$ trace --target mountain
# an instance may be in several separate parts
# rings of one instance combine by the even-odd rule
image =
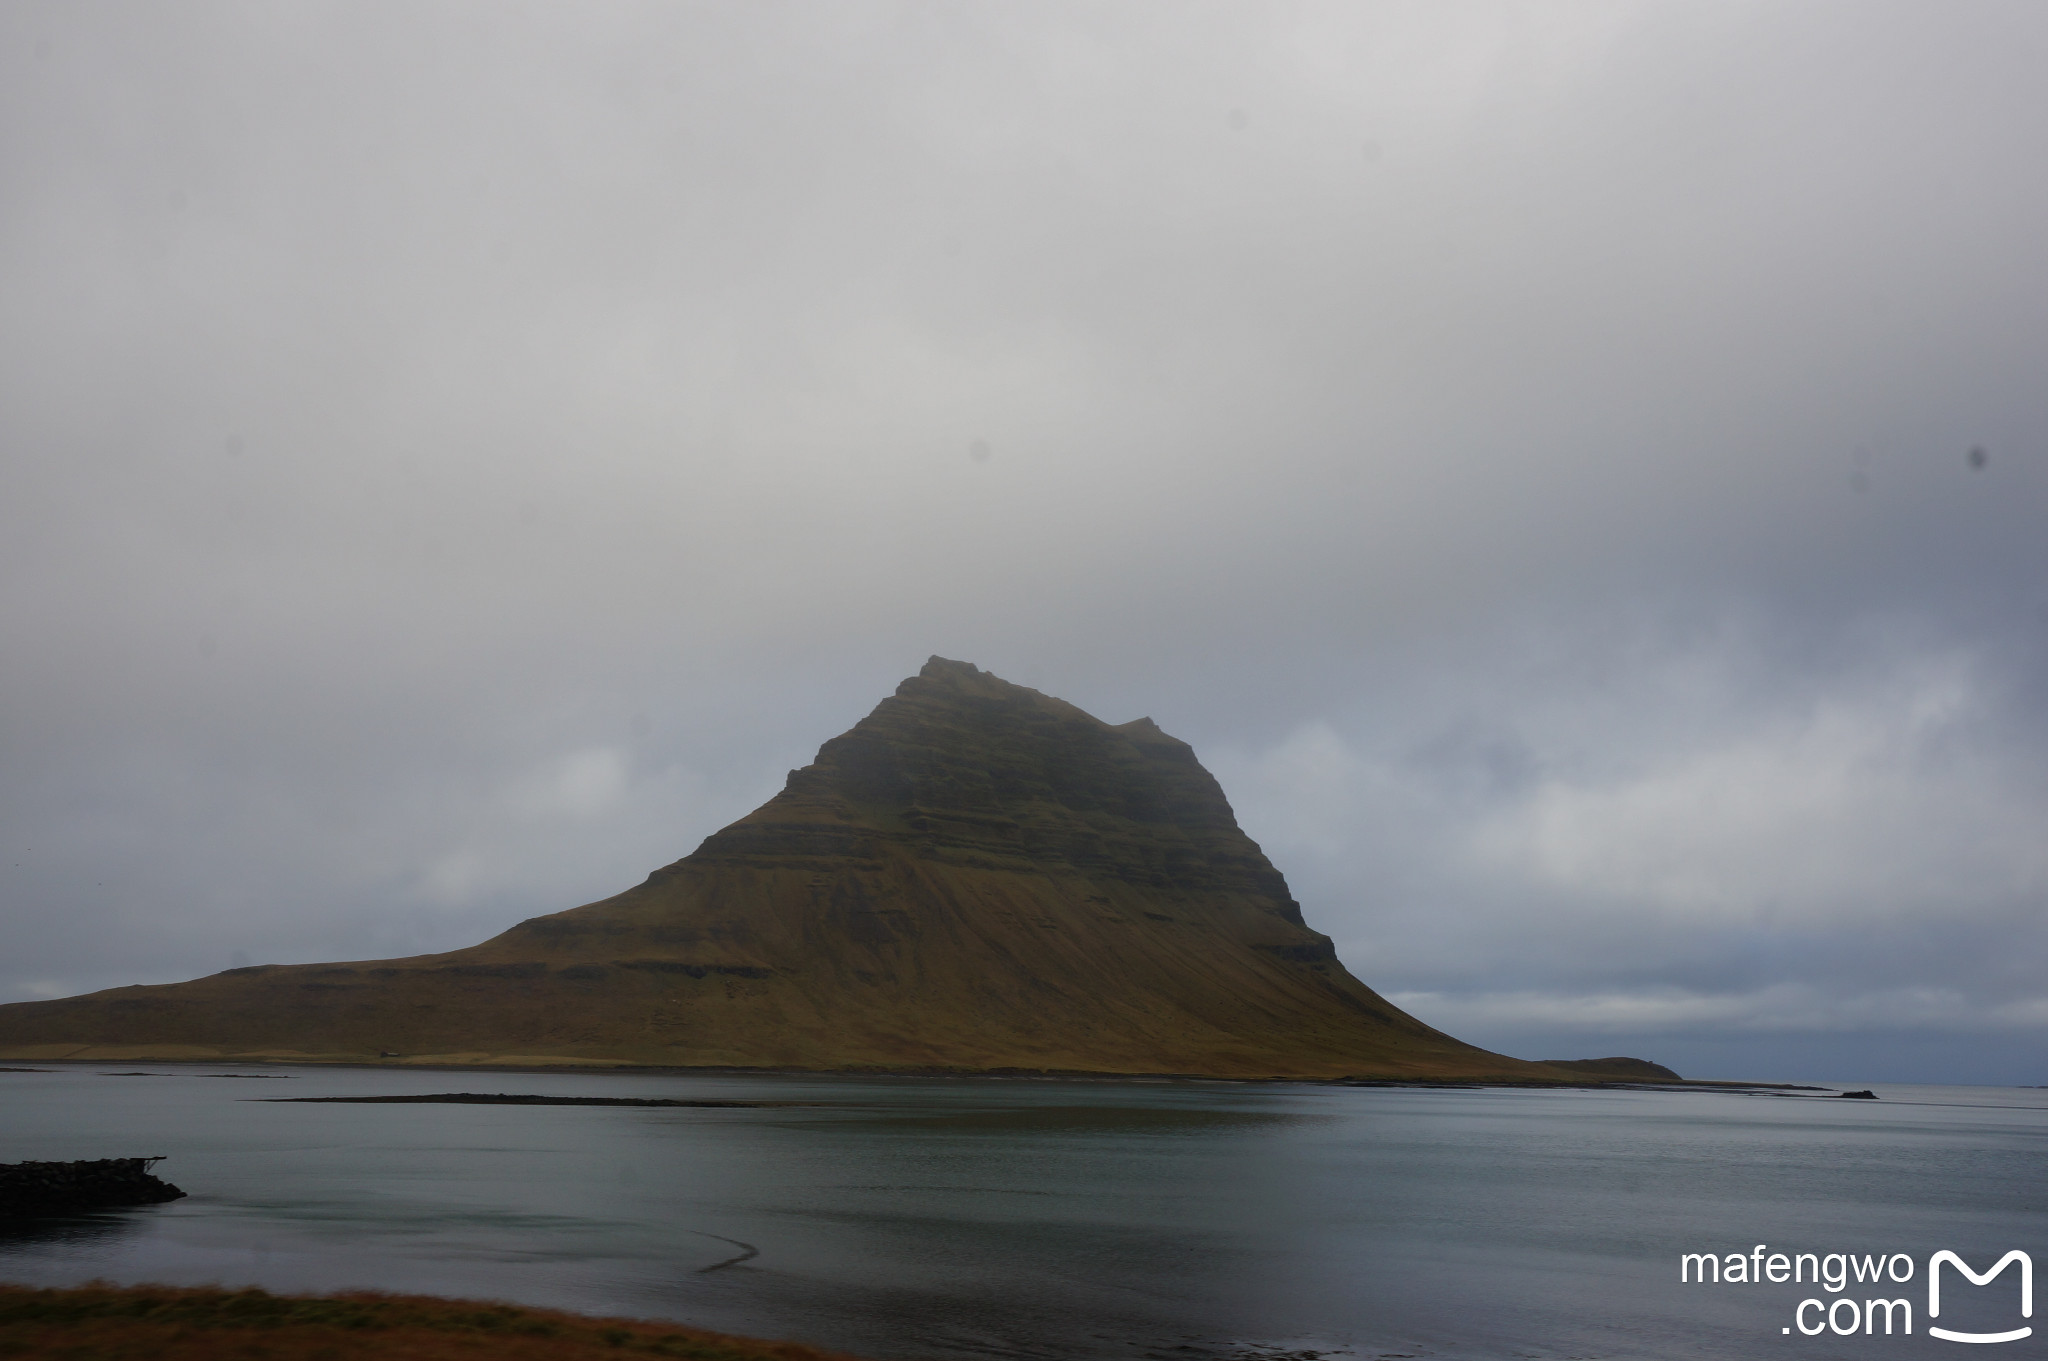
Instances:
[[[1685,1081],[1675,1071],[1665,1066],[1641,1059],[1628,1057],[1611,1057],[1598,1059],[1566,1060],[1541,1060],[1544,1065],[1581,1075],[1615,1081],[1675,1083]]]
[[[365,1062],[723,1066],[847,1069],[1042,1070],[1230,1076],[1564,1079],[1563,1073],[1470,1047],[1408,1016],[1353,977],[1290,896],[1284,878],[1239,827],[1221,789],[1187,746],[1144,718],[1112,727],[1065,702],[936,656],[850,731],[832,740],[768,802],[626,893],[525,922],[480,945],[446,954],[356,963],[242,968],[186,983],[0,1006],[0,1056],[22,1059],[261,1058]]]

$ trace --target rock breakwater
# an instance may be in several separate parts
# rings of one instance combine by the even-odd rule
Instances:
[[[186,1192],[152,1175],[149,1169],[162,1157],[137,1157],[74,1161],[31,1161],[0,1165],[0,1218],[73,1213],[84,1210],[161,1203],[185,1197]]]

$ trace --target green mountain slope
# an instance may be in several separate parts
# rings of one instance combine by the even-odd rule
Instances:
[[[1112,727],[1062,701],[936,657],[764,805],[630,890],[600,902],[524,922],[484,944],[447,954],[363,963],[245,968],[178,985],[122,988],[78,998],[0,1006],[0,1056],[16,1058],[280,1058],[363,1061],[775,1066],[825,1070],[875,1068],[1019,1069],[1230,1076],[1563,1078],[1557,1071],[1482,1051],[1422,1025],[1351,976],[1290,897],[1283,877],[1238,826],[1222,791],[1188,747],[1144,719]]]

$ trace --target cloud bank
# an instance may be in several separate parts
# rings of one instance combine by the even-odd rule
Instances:
[[[191,976],[239,961],[363,957],[448,948],[631,883],[755,804],[932,652],[967,659],[1118,721],[1147,712],[1201,753],[1357,973],[1452,1033],[1531,1057],[1627,1052],[1746,1077],[2042,1081],[2048,809],[2048,384],[2045,21],[2033,7],[1525,5],[576,7],[25,4],[0,19],[0,1000]]]

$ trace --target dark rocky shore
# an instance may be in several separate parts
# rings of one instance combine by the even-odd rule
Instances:
[[[86,1210],[161,1203],[185,1197],[186,1192],[152,1175],[149,1170],[161,1157],[135,1157],[63,1162],[26,1162],[0,1165],[0,1219],[73,1213]]]

